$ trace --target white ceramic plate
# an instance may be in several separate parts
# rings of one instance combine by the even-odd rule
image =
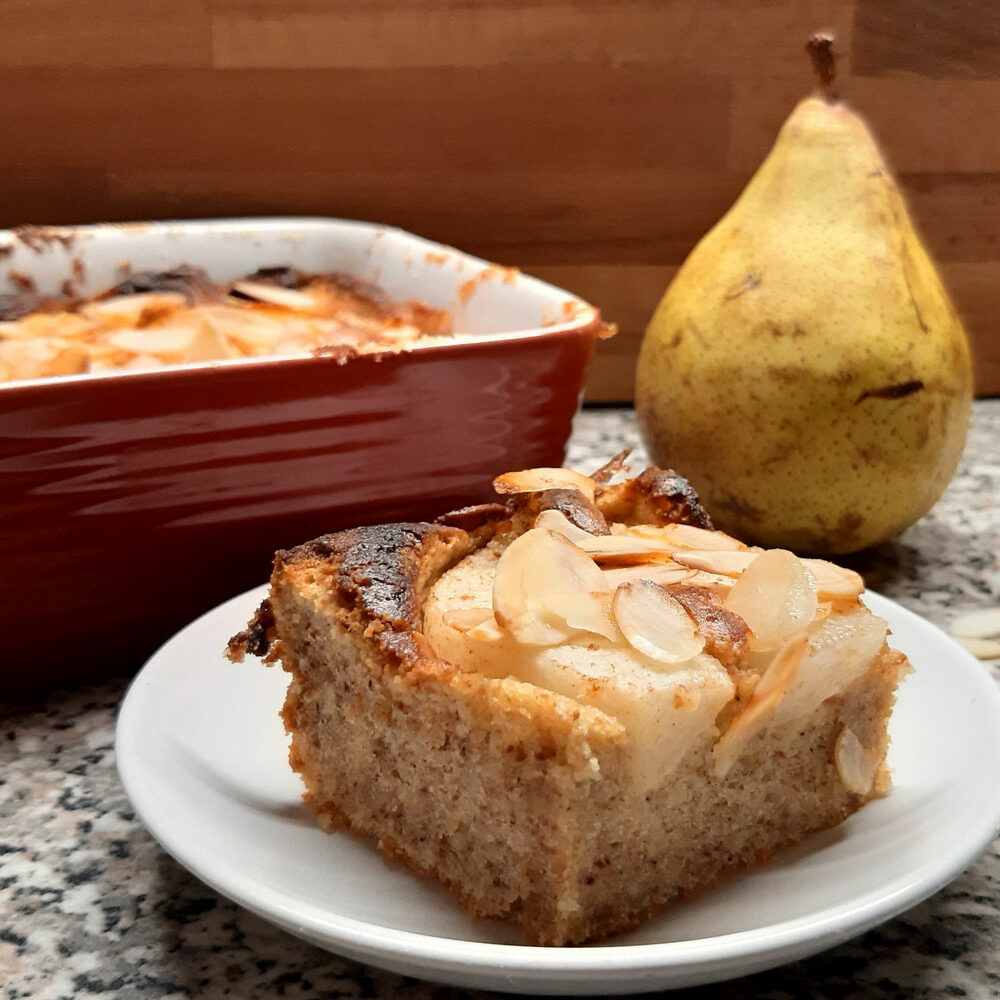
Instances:
[[[674,908],[610,945],[555,950],[521,945],[515,931],[498,922],[469,920],[442,888],[384,860],[372,846],[348,834],[323,834],[300,799],[301,785],[286,763],[287,740],[278,716],[287,674],[250,662],[233,666],[221,654],[228,637],[241,628],[266,591],[259,587],[216,608],[184,629],[153,656],[131,686],[119,716],[116,746],[120,777],[141,819],[169,853],[214,889],[291,933],[345,956],[413,976],[456,985],[536,993],[589,994],[649,991],[716,981],[769,968],[833,946],[912,906],[948,882],[987,846],[1000,820],[1000,692],[983,667],[939,630],[884,597],[868,595],[871,609],[889,621],[895,645],[910,656],[916,670],[902,685],[891,725],[894,791],[831,831],[814,836],[779,860]]]

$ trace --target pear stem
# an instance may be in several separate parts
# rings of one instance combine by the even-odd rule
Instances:
[[[837,100],[838,96],[834,88],[835,70],[834,37],[831,33],[823,32],[817,32],[811,36],[806,44],[806,49],[810,56],[814,69],[819,81],[819,87],[821,96],[831,103]]]

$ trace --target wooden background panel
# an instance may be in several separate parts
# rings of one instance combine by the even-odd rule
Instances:
[[[215,66],[264,68],[524,65],[530,63],[657,63],[697,75],[732,76],[755,71],[800,73],[800,54],[771,43],[803,23],[835,28],[845,43],[849,41],[852,2],[835,2],[703,0],[500,0],[415,0],[331,3],[326,0],[300,0],[283,4],[268,0],[216,0],[212,9]]]
[[[119,69],[82,71],[66,68],[0,69],[0,93],[19,94],[19,100],[0,102],[0,135],[23,137],[4,153],[20,167],[81,167],[123,171],[171,166],[234,171],[321,168],[362,178],[369,171],[408,171],[420,176],[425,188],[449,185],[451,170],[506,171],[515,187],[499,193],[512,200],[537,170],[615,169],[623,161],[636,169],[664,165],[669,169],[722,169],[726,154],[730,81],[716,77],[669,76],[660,66],[591,66],[584,81],[570,66],[529,64],[514,73],[505,67],[446,67],[357,70],[215,70]],[[565,111],[583,104],[592,89],[602,96],[588,108],[586,123]],[[661,130],[685,139],[665,151]],[[470,203],[468,221],[484,226]],[[639,93],[645,95],[640,111],[631,107]],[[338,192],[319,190],[317,196],[327,201]],[[281,192],[263,191],[276,201]]]
[[[979,78],[994,79],[1000,76],[1000,20],[993,5],[982,0],[949,0],[945,3],[914,3],[910,0],[878,0],[878,2],[859,3],[856,18],[859,27],[852,59],[856,74],[878,77],[897,72],[918,74],[932,78]]]
[[[668,282],[695,242],[731,204],[769,148],[780,124],[812,83],[802,44],[813,29],[832,26],[839,38],[841,90],[867,116],[898,173],[918,223],[940,265],[975,342],[980,391],[1000,390],[1000,0],[879,0],[505,0],[9,0],[0,12],[0,224],[276,213],[341,215],[390,222],[538,274],[593,300],[621,327],[621,336],[600,345],[589,389],[591,399],[628,399],[641,331]]]
[[[98,67],[121,66],[165,66],[185,68],[212,65],[212,29],[207,0],[4,0],[0,6],[0,66],[63,66]]]

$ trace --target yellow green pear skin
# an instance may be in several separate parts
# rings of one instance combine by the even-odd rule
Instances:
[[[904,200],[865,122],[845,105],[819,96],[802,100],[782,127],[773,149],[732,208],[692,251],[663,297],[646,331],[637,364],[635,403],[642,437],[653,460],[688,476],[718,526],[757,544],[820,554],[844,554],[892,538],[927,512],[946,487],[961,455],[970,415],[972,374],[968,342],[957,313],[910,220]]]

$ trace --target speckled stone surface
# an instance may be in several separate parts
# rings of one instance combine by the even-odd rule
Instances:
[[[420,1000],[487,996],[418,982],[342,960],[274,928],[215,894],[165,855],[137,821],[115,775],[113,720],[126,683],[124,679],[50,697],[42,706],[0,706],[0,998],[136,997],[171,998],[369,997]],[[949,887],[895,920],[821,956],[741,980],[672,994],[674,998],[886,998],[1000,997],[1000,841],[996,843]],[[899,540],[855,561],[870,585],[942,626],[961,610],[1000,603],[1000,399],[977,402],[963,466],[940,504]],[[570,447],[570,463],[586,470],[636,440],[633,417],[628,410],[591,410],[581,414]]]

